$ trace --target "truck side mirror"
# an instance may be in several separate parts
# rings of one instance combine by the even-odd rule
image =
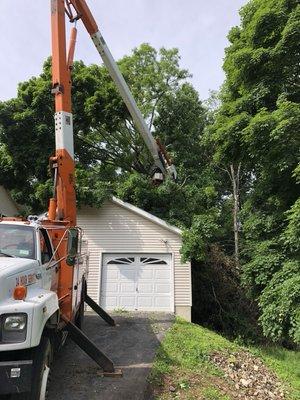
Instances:
[[[68,232],[68,249],[66,261],[67,265],[71,266],[75,266],[76,257],[78,253],[78,252],[79,232],[77,228],[70,228]]]

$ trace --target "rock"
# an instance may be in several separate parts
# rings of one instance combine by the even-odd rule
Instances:
[[[176,390],[177,389],[173,386],[170,386],[169,389],[170,392],[175,392]]]
[[[250,385],[251,381],[250,380],[242,379],[244,378],[240,379],[240,384],[241,382],[242,386],[247,387]]]
[[[286,395],[283,386],[278,380],[274,373],[267,368],[262,361],[246,351],[241,351],[231,354],[218,352],[213,354],[210,359],[213,363],[221,369],[228,380],[232,381],[236,391],[233,396],[236,400],[236,398],[244,400],[285,400]]]

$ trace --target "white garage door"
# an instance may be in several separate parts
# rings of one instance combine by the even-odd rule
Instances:
[[[173,311],[173,305],[172,275],[171,258],[171,254],[113,254],[108,254],[103,257],[101,284],[100,305],[107,310],[119,309],[149,311]]]

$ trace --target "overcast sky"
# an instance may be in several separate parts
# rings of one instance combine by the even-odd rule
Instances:
[[[170,48],[175,47],[179,48],[182,60],[181,65],[193,74],[192,82],[198,91],[202,99],[207,98],[210,89],[217,90],[223,82],[222,61],[227,43],[226,36],[230,27],[239,24],[238,10],[247,0],[101,0],[88,0],[89,4],[111,51],[116,59],[121,57],[143,42],[147,42],[156,48],[163,47]],[[44,60],[50,55],[50,15],[49,6],[50,0],[0,0],[0,101],[16,96],[17,84],[40,73]],[[83,59],[86,64],[99,62],[99,57],[93,45],[86,32],[80,27],[75,59]]]

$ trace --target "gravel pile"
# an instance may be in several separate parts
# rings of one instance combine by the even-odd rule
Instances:
[[[227,379],[231,381],[236,389],[234,397],[236,399],[251,400],[284,400],[286,397],[286,392],[274,373],[268,370],[261,360],[246,352],[238,352],[233,354],[215,353],[211,356],[211,361],[223,371]]]

